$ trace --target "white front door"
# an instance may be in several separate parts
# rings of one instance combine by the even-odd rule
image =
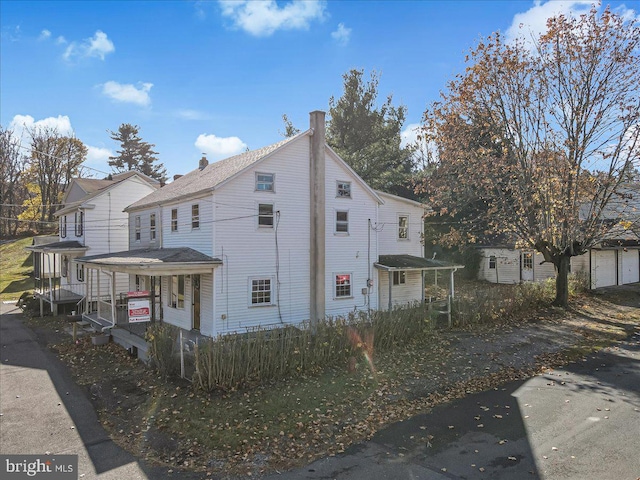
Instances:
[[[523,251],[521,257],[521,281],[533,281],[534,279],[533,261],[534,255],[533,251]]]

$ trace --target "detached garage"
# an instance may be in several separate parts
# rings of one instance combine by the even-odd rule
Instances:
[[[636,246],[632,247],[592,249],[589,254],[590,266],[591,288],[596,288],[640,282],[640,248]]]

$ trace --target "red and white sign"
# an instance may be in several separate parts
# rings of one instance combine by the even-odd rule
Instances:
[[[128,300],[128,313],[129,323],[143,322],[147,322],[151,320],[150,311],[150,306],[149,299],[145,299],[141,300]]]

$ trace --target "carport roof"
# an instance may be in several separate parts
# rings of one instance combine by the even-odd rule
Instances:
[[[379,261],[374,264],[376,268],[384,270],[451,270],[464,268],[464,265],[461,265],[433,259],[428,259],[411,255],[404,254],[400,255],[379,255]]]

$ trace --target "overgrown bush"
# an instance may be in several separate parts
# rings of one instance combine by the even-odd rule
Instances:
[[[376,352],[387,351],[399,345],[408,344],[423,340],[433,330],[426,306],[415,305],[407,308],[397,308],[390,312],[375,311],[370,315],[361,312],[353,313],[345,317],[329,318],[318,323],[313,329],[306,325],[270,330],[259,329],[248,334],[228,335],[202,342],[195,349],[195,372],[192,379],[195,388],[209,391],[215,389],[233,389],[243,385],[250,385],[305,374],[314,374],[333,366],[345,366],[353,359],[366,355],[370,357]]]
[[[180,371],[179,343],[178,339],[179,335],[179,328],[162,322],[156,322],[149,326],[145,336],[149,346],[148,354],[151,365],[163,376],[177,375]]]

